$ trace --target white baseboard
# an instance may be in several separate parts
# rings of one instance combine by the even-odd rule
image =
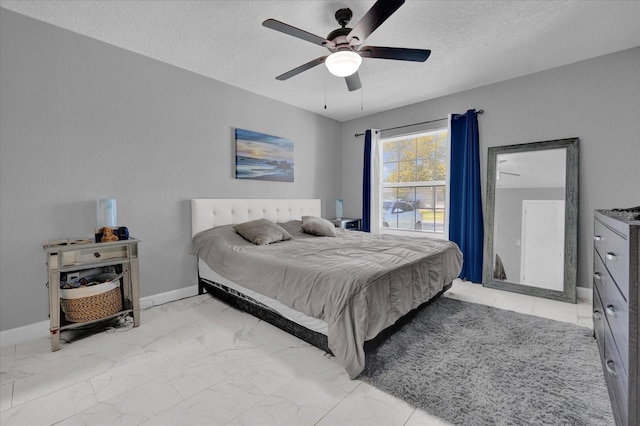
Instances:
[[[577,293],[576,291],[577,297],[577,298],[583,300],[588,301],[592,301],[593,299],[593,289],[591,288],[580,287],[576,287]]]
[[[43,337],[49,335],[49,328],[50,324],[49,321],[41,321],[41,322],[6,330],[0,332],[0,346],[4,347]]]
[[[140,306],[141,310],[147,309],[155,306],[160,305],[182,299],[184,298],[196,296],[198,293],[198,285],[192,285],[194,286],[185,287],[167,292],[145,297],[140,299]]]
[[[49,329],[50,325],[49,321],[42,321],[37,323],[2,331],[0,333],[0,346],[4,347],[43,337],[49,337]],[[141,310],[147,309],[159,305],[197,295],[198,291],[198,286],[195,285],[145,297],[140,299],[140,306]]]
[[[0,332],[0,347],[8,346],[34,339],[49,336],[49,320],[40,322]],[[142,310],[170,302],[197,295],[198,290],[197,285],[193,285],[175,290],[145,297],[140,299],[140,306]],[[576,287],[578,298],[583,300],[592,301],[593,290],[590,288],[580,287]]]

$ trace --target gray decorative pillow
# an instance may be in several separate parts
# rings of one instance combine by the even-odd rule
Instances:
[[[302,228],[305,233],[313,235],[320,236],[336,237],[336,233],[335,226],[332,222],[323,218],[312,216],[302,216]]]
[[[285,229],[267,219],[257,219],[232,226],[240,235],[250,242],[257,245],[266,245],[281,241],[290,240],[292,237]]]

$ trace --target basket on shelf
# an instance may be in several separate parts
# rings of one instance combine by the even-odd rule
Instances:
[[[69,289],[60,289],[60,304],[67,320],[71,322],[85,322],[100,319],[117,313],[122,310],[122,301],[120,287],[120,280],[121,274],[109,273],[105,273],[91,278],[91,280],[100,281],[108,281],[91,286]]]

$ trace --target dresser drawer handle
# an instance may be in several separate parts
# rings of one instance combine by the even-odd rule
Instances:
[[[593,236],[594,241],[601,241],[602,238],[600,237],[602,236],[596,235]]]
[[[616,317],[616,313],[613,305],[607,305],[605,309],[606,313],[610,316],[612,317]]]
[[[593,274],[595,279],[597,280],[601,280],[602,276],[601,273],[597,272],[596,272]]]
[[[612,260],[612,261],[616,260],[616,256],[615,254],[611,252],[607,252],[606,255],[606,259],[608,260]]]
[[[99,252],[94,252],[94,257],[99,258],[101,255]]]
[[[616,378],[618,377],[617,372],[612,367],[614,364],[613,360],[607,360],[605,364],[607,370],[609,374]]]

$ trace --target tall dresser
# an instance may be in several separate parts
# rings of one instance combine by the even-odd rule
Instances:
[[[639,282],[640,242],[639,238],[640,216],[623,211],[596,210],[594,216],[594,239],[593,310],[594,332],[597,340],[612,407],[617,425],[636,426],[640,425],[640,347],[640,329],[639,316],[640,294]]]

